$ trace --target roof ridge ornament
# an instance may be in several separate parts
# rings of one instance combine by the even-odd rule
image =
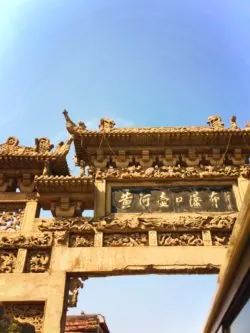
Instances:
[[[220,128],[224,128],[224,123],[222,122],[222,118],[218,115],[212,115],[208,117],[208,119],[207,124],[212,128],[216,129]]]
[[[116,125],[115,121],[109,118],[101,118],[100,120],[99,129],[100,131],[107,132],[111,131],[115,126]]]
[[[84,122],[80,121],[79,121],[77,126],[71,119],[68,114],[68,111],[65,109],[64,108],[63,114],[65,118],[66,122],[66,127],[69,133],[72,134],[80,134],[81,132],[86,130],[87,128]]]
[[[236,124],[236,119],[237,119],[235,115],[233,115],[230,120],[231,129],[238,129],[237,122]]]
[[[51,151],[54,147],[54,145],[52,144],[50,144],[50,140],[46,137],[41,137],[43,138],[36,138],[35,141],[35,151],[37,151],[39,153],[43,153]]]
[[[250,121],[248,121],[245,126],[246,131],[247,130],[250,130]]]

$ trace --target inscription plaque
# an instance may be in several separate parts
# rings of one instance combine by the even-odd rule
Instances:
[[[123,188],[113,187],[112,192],[111,209],[112,213],[120,213],[124,212],[128,213],[145,212],[207,212],[230,212],[237,211],[237,208],[234,195],[231,186],[209,186],[183,187],[137,187]]]

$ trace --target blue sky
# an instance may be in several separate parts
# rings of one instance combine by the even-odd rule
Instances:
[[[115,119],[118,126],[157,126],[204,125],[210,114],[220,114],[227,125],[232,114],[237,115],[239,125],[243,126],[250,117],[250,4],[248,0],[212,0],[208,2],[202,0],[170,1],[150,0],[0,0],[0,138],[2,143],[9,135],[17,135],[23,145],[33,145],[35,137],[48,136],[55,143],[68,137],[61,111],[66,107],[75,121],[84,120],[90,129],[97,127],[99,118],[106,116]],[[200,332],[208,311],[216,284],[216,276],[147,276],[143,277],[125,277],[94,279],[86,282],[86,287],[81,294],[79,308],[87,312],[100,312],[105,315],[112,332],[125,333],[142,331],[146,333],[161,332],[178,333],[183,331],[193,333]],[[70,156],[70,165],[74,173],[79,172],[73,165]]]

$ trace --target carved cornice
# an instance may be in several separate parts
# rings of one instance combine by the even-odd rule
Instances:
[[[197,179],[215,178],[224,179],[235,179],[239,177],[250,178],[250,165],[246,165],[238,167],[234,166],[214,166],[192,167],[182,167],[178,166],[174,167],[170,166],[166,167],[151,167],[147,169],[143,169],[139,166],[140,167],[130,167],[122,169],[114,169],[110,168],[103,171],[97,169],[96,175],[96,179],[123,180],[127,179],[140,180],[161,180],[172,179],[170,180]]]
[[[124,216],[120,215],[112,215],[101,218],[92,218],[86,217],[46,219],[38,219],[38,228],[42,231],[60,231],[64,230],[69,232],[92,233],[100,231],[106,232],[125,231],[147,231],[151,230],[164,231],[211,230],[231,231],[237,217],[237,213],[216,215],[216,214],[211,215],[191,214],[176,214],[131,214],[128,218],[128,215]]]
[[[94,187],[94,180],[92,176],[83,176],[79,177],[69,176],[45,176],[41,175],[43,176],[36,176],[34,182],[36,188],[39,192],[40,193],[44,193],[67,192],[65,193],[86,192],[93,191]]]

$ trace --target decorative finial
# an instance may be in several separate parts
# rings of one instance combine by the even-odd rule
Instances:
[[[65,116],[66,123],[66,127],[69,133],[71,134],[75,134],[80,133],[84,130],[86,130],[86,127],[85,123],[80,121],[77,126],[72,120],[71,120],[68,114],[68,111],[65,109],[63,112],[64,118]]]
[[[35,150],[40,153],[43,153],[48,152],[55,147],[54,146],[53,144],[50,144],[50,140],[48,138],[44,137],[42,138],[36,138],[35,141],[35,146],[36,146]]]
[[[100,131],[108,132],[114,128],[115,124],[114,120],[113,120],[109,118],[101,118],[100,121],[99,127]]]
[[[222,121],[221,117],[218,115],[213,115],[208,117],[208,121],[207,122],[211,128],[224,128],[224,123]]]
[[[245,129],[250,130],[250,121],[248,121],[245,126]]]
[[[236,123],[236,117],[237,116],[233,115],[230,120],[231,129],[237,129],[238,127]]]

